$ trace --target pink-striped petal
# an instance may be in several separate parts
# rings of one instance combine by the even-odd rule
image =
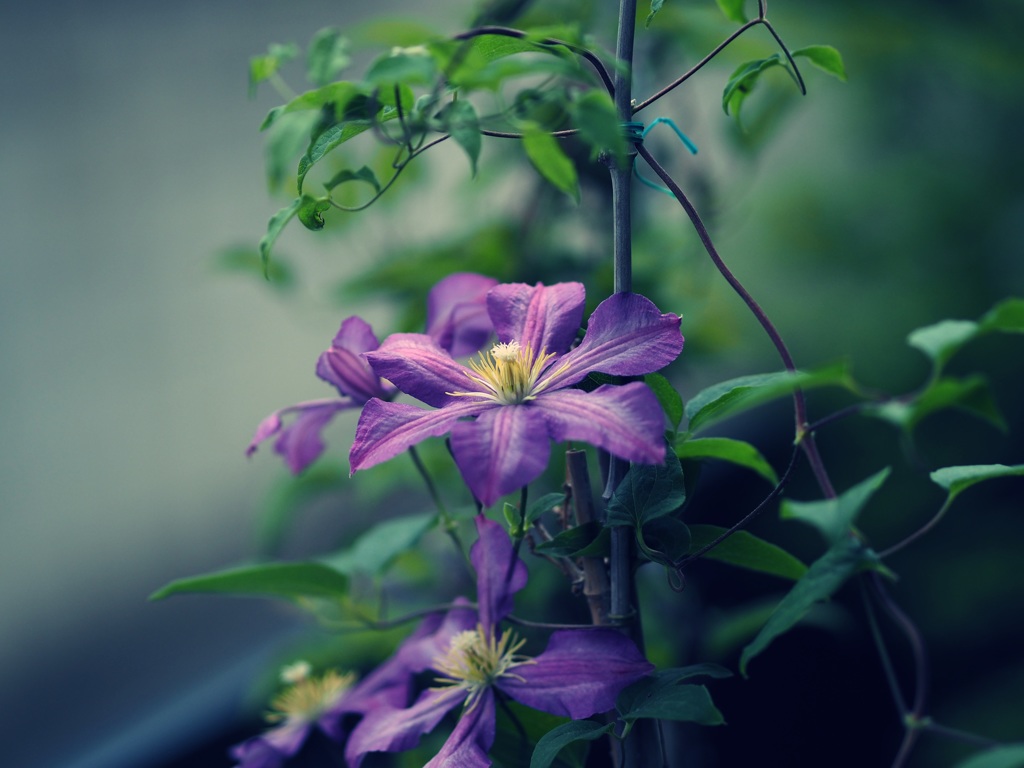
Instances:
[[[523,284],[502,284],[495,287],[488,295],[488,310],[493,321],[499,340],[506,343],[515,340],[524,346],[528,346],[537,354],[549,353],[561,354],[568,350],[581,325],[585,299],[585,291],[582,284],[573,282],[545,286],[539,283],[534,286]]]
[[[571,440],[583,442],[606,450],[615,456],[638,463],[657,464],[663,462],[665,453],[664,438],[665,420],[661,406],[652,391],[642,382],[633,382],[622,386],[604,385],[589,393],[574,389],[568,389],[544,393],[533,402],[534,408],[543,413],[552,439],[558,442]]]
[[[465,398],[439,410],[425,410],[409,405],[372,399],[364,407],[357,425],[355,438],[349,457],[352,472],[368,468],[394,457],[427,438],[444,435],[462,418],[476,415],[490,407],[497,407],[492,403],[482,403],[474,399]]]
[[[485,506],[491,506],[503,495],[518,490],[538,477],[546,468],[550,452],[550,448],[544,415],[530,405],[491,405],[474,421],[453,424],[451,439],[451,449],[463,477],[475,497]],[[443,411],[459,406],[446,406]]]

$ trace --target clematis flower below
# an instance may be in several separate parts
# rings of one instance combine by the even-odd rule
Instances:
[[[316,368],[317,375],[337,389],[341,397],[307,401],[273,412],[260,423],[246,453],[251,456],[263,441],[277,435],[274,450],[281,455],[293,473],[300,473],[321,455],[324,449],[320,433],[339,411],[361,408],[369,399],[391,400],[398,390],[378,377],[366,362],[365,353],[377,350],[380,344],[370,325],[356,315],[344,320],[329,349],[320,355]],[[475,273],[455,273],[438,282],[430,291],[427,301],[427,334],[442,348],[457,356],[469,355],[481,349],[493,330],[485,306],[485,295],[498,281]],[[293,414],[296,418],[285,428],[282,418]]]
[[[412,659],[419,659],[420,671],[429,669],[436,673],[436,686],[423,692],[412,706],[405,708],[382,705],[368,712],[349,736],[345,753],[350,766],[357,768],[368,753],[405,751],[416,745],[423,734],[431,731],[449,712],[462,704],[460,722],[427,768],[446,766],[473,768],[491,765],[487,754],[495,739],[495,700],[496,690],[527,706],[556,715],[580,719],[611,709],[620,690],[654,670],[629,638],[610,628],[554,631],[544,652],[534,658],[519,653],[525,643],[510,630],[501,630],[498,625],[510,613],[514,594],[526,585],[526,567],[516,554],[502,526],[479,515],[476,520],[479,538],[471,550],[471,559],[477,574],[478,610],[462,604],[451,610],[431,634],[419,633],[401,646],[398,653],[406,658],[406,669],[413,669]]]
[[[603,301],[591,315],[586,334],[579,346],[569,351],[583,317],[585,294],[580,283],[549,285],[501,284],[487,294],[487,310],[500,342],[467,367],[458,363],[428,335],[394,333],[376,350],[364,355],[377,375],[437,410],[430,411],[378,397],[367,402],[361,415],[350,457],[352,472],[368,468],[393,457],[426,438],[451,433],[451,449],[462,476],[477,499],[486,506],[536,479],[547,466],[551,440],[588,442],[630,462],[656,464],[664,460],[664,416],[656,397],[645,384],[604,385],[589,393],[572,387],[594,371],[624,377],[654,372],[676,359],[683,346],[679,316],[661,313],[651,301],[639,294],[616,294]]]

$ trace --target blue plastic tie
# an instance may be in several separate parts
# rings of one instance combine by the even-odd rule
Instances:
[[[698,153],[698,148],[675,123],[672,119],[664,117],[658,117],[647,127],[643,129],[643,123],[630,122],[623,125],[628,140],[635,143],[639,141],[643,141],[646,136],[659,122],[669,125],[689,151],[694,155]],[[658,191],[673,197],[675,196],[668,188],[651,181],[640,175],[634,163],[634,174],[640,182]]]

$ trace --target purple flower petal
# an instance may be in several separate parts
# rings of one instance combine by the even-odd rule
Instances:
[[[486,689],[471,709],[463,713],[457,725],[437,755],[426,764],[423,768],[484,768],[493,764],[486,754],[495,741],[496,721],[494,694],[490,689]]]
[[[363,353],[378,349],[379,343],[369,324],[357,316],[353,316],[344,320],[329,349],[320,355],[316,368],[317,375],[325,381],[335,386],[342,395],[347,395],[362,403],[373,397],[388,397],[390,393],[382,387],[379,377],[373,372],[364,358]]]
[[[455,273],[439,281],[431,290],[427,299],[426,333],[434,339],[440,347],[450,352],[453,357],[464,357],[477,352],[486,342],[494,329],[486,310],[486,293],[499,282],[492,278],[472,273]]]
[[[603,385],[589,394],[575,388],[543,393],[533,404],[534,409],[543,413],[551,436],[556,442],[575,440],[602,448],[621,458],[641,463],[656,464],[664,461],[664,440],[665,418],[661,407],[652,391],[642,382],[632,382],[621,386]]]
[[[278,768],[284,765],[289,757],[294,756],[301,748],[311,728],[311,723],[298,721],[286,721],[284,724],[234,746],[231,750],[232,757],[239,761],[237,768]]]
[[[377,351],[365,355],[377,376],[388,380],[404,392],[430,405],[437,407],[443,406],[457,399],[450,396],[449,392],[481,391],[481,385],[469,377],[471,372],[459,364],[432,339],[425,334],[394,334],[389,336]]]
[[[514,594],[525,587],[528,576],[526,566],[516,554],[509,535],[501,525],[478,514],[475,521],[479,537],[471,548],[470,557],[477,576],[477,599],[480,623],[487,637],[492,637],[494,626],[512,611]]]
[[[597,371],[613,375],[631,376],[657,371],[676,359],[683,348],[683,338],[679,330],[681,319],[675,314],[662,314],[650,300],[638,294],[620,293],[609,297],[596,308],[589,320],[586,334],[579,346],[560,359],[557,364],[569,366],[565,370],[551,378],[549,387],[561,388],[579,382],[590,372]]]
[[[350,735],[345,750],[347,761],[352,768],[358,768],[366,753],[378,751],[394,752],[407,750],[416,745],[423,734],[431,731],[447,713],[465,700],[467,693],[464,689],[452,687],[441,689],[429,689],[422,694],[414,705],[405,709],[381,708],[371,711],[363,718]]]
[[[293,473],[298,474],[319,457],[325,448],[319,433],[330,422],[338,411],[356,408],[362,404],[350,398],[341,398],[303,402],[272,413],[261,422],[245,453],[251,457],[260,443],[276,434],[280,434],[273,449],[282,456]],[[283,428],[281,417],[292,412],[299,414],[289,426]]]
[[[569,348],[581,324],[585,299],[585,291],[582,284],[573,282],[545,286],[538,283],[535,287],[524,284],[504,284],[496,286],[488,295],[488,310],[493,321],[499,340],[506,343],[514,340],[525,346],[529,346],[537,355],[547,352],[561,354]]]
[[[464,479],[476,498],[485,506],[491,506],[497,499],[522,487],[538,477],[547,466],[550,450],[547,425],[543,414],[529,405],[498,405],[490,403],[490,408],[482,413],[476,421],[455,423],[452,427],[451,450]],[[446,412],[453,406],[443,408]]]
[[[357,425],[355,439],[349,455],[352,473],[374,466],[393,457],[426,438],[446,434],[463,417],[475,415],[494,405],[468,399],[453,403],[443,409],[428,411],[409,405],[372,399],[364,407]]]
[[[553,633],[546,650],[529,664],[516,667],[511,675],[500,678],[496,686],[518,701],[530,707],[557,715],[579,719],[612,709],[619,691],[653,671],[655,667],[647,661],[630,639],[612,629],[594,630],[566,630]]]
[[[475,629],[478,622],[477,612],[472,609],[465,598],[459,597],[454,600],[456,607],[451,609],[432,626],[427,624],[426,620],[416,632],[401,644],[394,658],[407,669],[414,673],[419,673],[431,668],[437,658],[445,655],[449,650],[451,639],[459,633]],[[423,632],[425,625],[429,629]]]

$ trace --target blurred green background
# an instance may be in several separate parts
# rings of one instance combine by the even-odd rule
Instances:
[[[304,0],[295,3],[51,4],[5,10],[0,32],[0,215],[4,277],[0,282],[0,608],[5,619],[0,658],[0,736],[8,764],[21,767],[165,765],[236,727],[252,680],[306,624],[289,611],[260,602],[191,598],[147,605],[145,596],[170,579],[221,567],[257,553],[274,499],[290,493],[285,470],[267,448],[247,463],[242,452],[258,420],[277,407],[330,394],[312,370],[343,316],[359,311],[381,334],[417,323],[407,310],[444,271],[471,268],[526,281],[587,277],[591,304],[610,289],[610,225],[604,169],[586,174],[580,209],[541,183],[514,144],[487,140],[477,180],[456,146],[439,146],[389,198],[363,216],[331,218],[320,235],[292,226],[279,241],[278,260],[291,279],[267,284],[253,272],[225,269],[252,248],[281,201],[266,190],[258,123],[277,100],[269,88],[246,100],[245,64],[271,42],[306,42],[318,28],[382,14],[422,19],[443,33],[457,31],[475,11],[471,3],[379,3],[367,8]],[[1004,296],[1024,295],[1024,191],[1021,147],[1024,4],[992,2],[776,2],[769,17],[791,47],[828,42],[843,51],[849,83],[806,69],[809,96],[801,99],[781,70],[769,74],[745,107],[745,131],[721,112],[720,90],[738,62],[774,53],[768,34],[756,29],[696,78],[640,115],[672,117],[701,148],[692,158],[667,131],[653,133],[647,145],[692,195],[724,258],[773,319],[802,367],[848,359],[859,382],[893,393],[911,390],[927,375],[927,361],[904,343],[907,332],[947,317],[975,319]],[[942,723],[1002,739],[1022,739],[1024,584],[1018,565],[1024,534],[1021,483],[1001,481],[965,493],[941,527],[891,562],[902,577],[892,590],[925,632],[931,653],[933,714]],[[757,748],[764,765],[813,765],[815,741],[876,740],[878,759],[829,765],[889,763],[899,727],[865,637],[856,590],[846,590],[834,607],[753,664],[750,683],[729,682],[717,698],[731,725],[712,735],[693,733],[693,765],[743,765],[736,734]],[[687,348],[671,372],[686,398],[716,380],[779,368],[768,340],[710,265],[675,201],[636,185],[636,288],[683,317]],[[917,430],[916,449],[922,467],[1022,461],[1024,339],[997,336],[976,342],[953,361],[953,372],[986,371],[1011,433],[956,412],[932,417]],[[861,522],[871,540],[884,548],[926,520],[943,500],[886,424],[840,423],[819,436],[836,485],[843,489],[891,463],[894,477]],[[709,564],[693,570],[667,626],[693,660],[735,661],[727,636],[729,614],[784,589]],[[283,554],[301,555],[368,526],[350,499],[380,500],[385,474],[343,479],[354,419],[341,419],[329,431],[328,495],[306,500],[284,539]],[[692,64],[731,29],[713,3],[667,2],[649,30],[638,32],[635,92],[641,99]],[[691,521],[728,524],[768,490],[711,470],[694,500]],[[779,464],[786,457],[790,416],[784,404],[728,425],[722,433],[749,439]],[[553,17],[583,11],[606,46],[612,7],[564,1],[533,9]],[[817,544],[768,512],[756,531],[813,559]],[[950,765],[964,749],[925,738],[912,765]],[[850,400],[826,390],[810,397],[816,418]],[[815,497],[811,479],[801,473],[790,490],[795,499]],[[771,697],[789,688],[790,709]],[[823,678],[839,691],[822,701]]]

